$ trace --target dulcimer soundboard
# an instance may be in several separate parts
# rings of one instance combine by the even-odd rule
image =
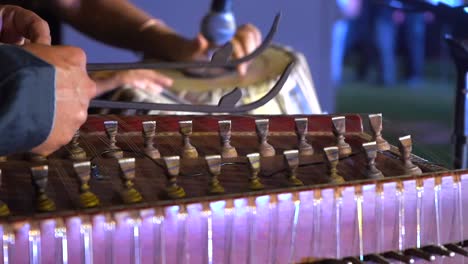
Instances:
[[[30,154],[18,154],[2,158],[1,169],[0,207],[3,250],[1,255],[3,262],[60,263],[303,263],[310,262],[357,263],[368,261],[383,263],[428,260],[443,257],[455,263],[468,254],[464,247],[468,232],[463,226],[468,220],[463,204],[467,201],[468,175],[463,171],[451,171],[412,154],[412,137],[402,134],[396,147],[388,143],[383,132],[381,114],[365,115],[347,114],[343,115],[257,116],[240,115],[178,116],[90,116],[70,144],[47,157]]]

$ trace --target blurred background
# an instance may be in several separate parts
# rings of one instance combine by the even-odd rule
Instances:
[[[452,131],[455,84],[455,69],[443,36],[459,30],[448,25],[429,12],[421,13],[409,13],[387,8],[367,0],[263,0],[247,1],[234,1],[234,11],[238,24],[251,23],[256,25],[265,35],[276,13],[281,11],[282,18],[275,42],[288,46],[305,55],[311,71],[313,82],[323,111],[329,113],[382,113],[384,118],[384,136],[394,144],[399,136],[411,134],[415,143],[414,147],[415,153],[436,163],[451,167],[453,155],[450,140]],[[195,37],[198,32],[201,19],[209,9],[211,1],[207,0],[150,1],[132,0],[135,4],[156,17],[160,18],[186,37]],[[70,27],[63,25],[62,37],[63,43],[82,47],[87,53],[89,62],[137,61],[141,55],[109,47],[85,37]],[[462,5],[462,0],[453,0],[441,1],[431,0],[452,5]]]

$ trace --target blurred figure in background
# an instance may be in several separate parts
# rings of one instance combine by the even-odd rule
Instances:
[[[423,70],[425,58],[425,39],[426,23],[431,20],[433,16],[427,13],[406,12],[388,7],[391,1],[377,2],[370,0],[336,0],[343,16],[335,23],[333,31],[332,62],[332,76],[334,84],[339,84],[342,78],[343,61],[347,47],[359,42],[357,73],[358,79],[365,80],[370,62],[374,61],[379,67],[378,82],[385,86],[395,86],[398,82],[398,70],[396,53],[398,34],[398,28],[402,26],[405,46],[408,52],[406,74],[404,78],[407,85],[415,87],[423,83]],[[374,56],[378,60],[371,60]],[[373,54],[374,49],[377,54]]]
[[[336,3],[340,12],[340,17],[334,24],[332,30],[332,41],[331,64],[331,73],[333,85],[336,86],[340,83],[342,79],[342,75],[343,63],[345,54],[349,41],[349,33],[352,22],[360,15],[362,8],[362,0],[336,0]]]
[[[404,65],[407,65],[404,84],[410,87],[420,87],[424,82],[424,78],[423,74],[425,62],[426,44],[426,30],[427,24],[434,22],[434,15],[429,12],[406,12],[399,10],[393,10],[382,5],[377,4],[373,4],[372,8],[375,15],[375,24],[376,46],[380,59],[381,70],[382,72],[381,77],[382,85],[389,86],[396,84],[398,72],[396,50],[398,26],[403,27],[404,42],[408,55]],[[464,0],[419,0],[435,4],[442,3],[451,6],[458,6],[463,4]],[[454,29],[446,29],[441,33],[444,35]]]
[[[426,22],[424,13],[414,12],[409,13],[399,10],[394,10],[382,5],[374,4],[375,14],[375,29],[376,45],[380,60],[382,74],[381,75],[382,84],[386,86],[391,86],[397,84],[397,67],[396,46],[397,34],[398,26],[402,26],[404,31],[405,45],[408,51],[408,69],[406,69],[408,73],[405,83],[411,87],[415,87],[421,85],[423,80],[423,69],[425,57],[425,40]],[[430,14],[425,16],[430,19]]]

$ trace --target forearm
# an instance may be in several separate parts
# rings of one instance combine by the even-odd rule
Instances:
[[[186,40],[177,34],[170,28],[162,24],[154,25],[144,28],[141,26],[151,19],[151,16],[136,7],[131,3],[125,0],[81,0],[73,1],[78,4],[69,4],[70,1],[62,0],[55,0],[55,6],[63,19],[82,32],[100,41],[119,47],[133,50],[143,52],[157,58],[169,60],[175,60],[177,57],[174,51],[174,47],[185,44]]]

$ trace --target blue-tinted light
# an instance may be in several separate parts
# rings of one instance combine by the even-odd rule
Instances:
[[[226,205],[226,201],[222,200],[223,201],[218,201],[210,203],[211,210],[215,213],[224,212],[224,209]]]
[[[237,207],[242,208],[246,206],[247,204],[247,200],[243,198],[242,199],[238,199],[234,200],[234,206]]]
[[[268,195],[264,195],[266,196],[261,196],[256,198],[256,202],[257,206],[263,206],[267,205],[270,199]]]
[[[292,196],[292,194],[290,193],[286,193],[284,194],[279,194],[278,197],[279,201],[284,201],[291,200]]]
[[[166,208],[168,212],[173,213],[177,213],[179,210],[180,209],[179,206],[170,206]]]

